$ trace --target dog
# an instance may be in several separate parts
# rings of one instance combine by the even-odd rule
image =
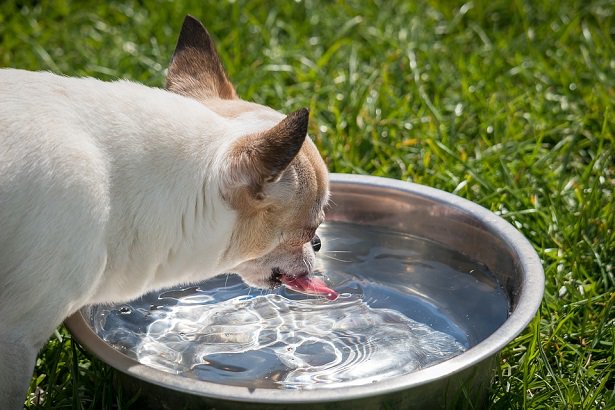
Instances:
[[[237,272],[248,285],[271,289],[283,283],[296,290],[322,294],[332,291],[310,275],[320,240],[315,232],[322,221],[329,195],[327,166],[307,134],[309,111],[303,108],[286,116],[273,109],[240,99],[228,78],[208,32],[196,18],[186,16],[168,71],[166,91],[127,81],[105,82],[90,78],[69,78],[50,73],[0,69],[0,402],[3,408],[22,408],[38,351],[63,319],[87,304],[124,302],[156,289],[201,281],[224,272]]]

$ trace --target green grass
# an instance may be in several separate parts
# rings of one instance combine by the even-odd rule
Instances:
[[[189,12],[202,20],[216,39],[220,53],[240,96],[287,111],[307,105],[312,114],[310,131],[332,171],[380,175],[426,184],[463,196],[503,216],[529,239],[545,264],[546,290],[541,310],[528,329],[504,349],[490,396],[491,408],[565,408],[594,409],[615,408],[614,382],[615,296],[615,208],[612,194],[615,187],[615,1],[477,0],[463,4],[445,0],[387,1],[297,1],[293,2],[227,1],[175,1],[39,2],[5,1],[0,6],[0,65],[109,79],[128,78],[161,87],[183,16]],[[129,408],[131,399],[111,387],[111,371],[78,347],[62,329],[40,355],[32,384],[48,392],[42,408]]]

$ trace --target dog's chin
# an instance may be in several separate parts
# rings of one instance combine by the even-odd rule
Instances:
[[[240,274],[244,282],[248,285],[252,287],[264,289],[275,289],[283,285],[283,277],[296,277],[303,276],[307,274],[307,272],[303,272],[297,275],[289,275],[283,272],[278,268],[276,267],[271,269],[267,275],[263,275],[261,272],[259,275],[254,275]]]
[[[256,273],[252,273],[240,272],[239,275],[246,284],[251,287],[262,289],[274,289],[282,285],[281,275],[278,270],[277,272],[272,271],[268,274],[263,274],[262,272]]]

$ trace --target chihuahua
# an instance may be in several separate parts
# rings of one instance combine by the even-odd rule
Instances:
[[[49,73],[7,69],[0,70],[0,405],[9,409],[22,407],[38,351],[64,318],[87,304],[128,301],[155,289],[205,280],[220,273],[237,272],[251,287],[272,288],[284,284],[295,290],[330,296],[335,292],[310,274],[320,242],[315,232],[322,221],[329,194],[327,168],[313,142],[307,137],[308,109],[301,109],[286,116],[270,108],[240,99],[225,72],[209,34],[199,21],[189,16],[185,19],[168,72],[166,91],[126,81],[105,82],[90,78],[68,78]]]

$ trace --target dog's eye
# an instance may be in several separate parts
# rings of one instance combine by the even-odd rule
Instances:
[[[321,241],[318,235],[314,235],[310,242],[312,247],[315,252],[317,252],[320,250],[321,246]]]

